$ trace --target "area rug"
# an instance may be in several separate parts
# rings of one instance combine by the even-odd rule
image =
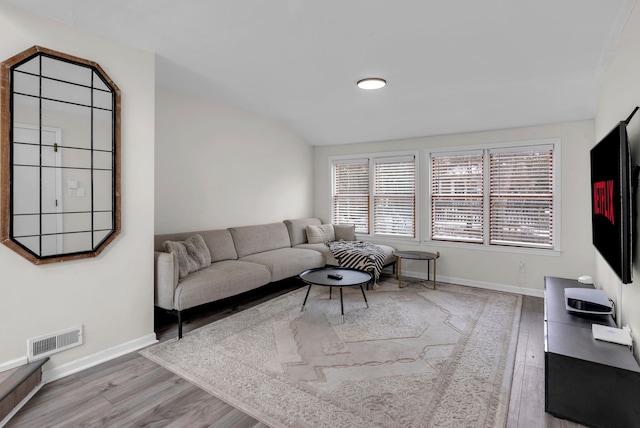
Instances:
[[[409,287],[399,289],[395,279],[382,276],[379,289],[366,292],[370,307],[366,308],[360,288],[344,287],[345,322],[341,322],[339,293],[335,289],[331,300],[327,288],[313,285],[304,312],[301,307],[307,288],[299,289],[186,334],[181,340],[174,339],[143,350],[141,354],[268,425],[275,427],[503,427],[506,421],[520,316],[521,296],[442,283],[434,290],[423,286],[423,281],[409,280]]]

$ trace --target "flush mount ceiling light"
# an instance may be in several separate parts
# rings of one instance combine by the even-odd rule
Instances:
[[[383,88],[386,84],[385,80],[381,78],[364,78],[366,79],[362,79],[357,82],[357,86],[362,89],[370,90]]]

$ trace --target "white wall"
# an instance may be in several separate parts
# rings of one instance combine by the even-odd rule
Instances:
[[[617,44],[604,76],[600,95],[595,123],[595,139],[592,146],[603,137],[621,120],[625,120],[635,107],[640,105],[640,5],[636,5],[629,18]],[[596,273],[594,280],[599,287],[607,291],[608,296],[616,301],[621,313],[621,320],[620,325],[628,324],[634,333],[636,344],[640,337],[640,268],[640,258],[637,244],[634,246],[634,256],[633,283],[622,285],[618,278],[599,253],[595,249]],[[640,111],[631,121],[628,129],[629,137],[632,147],[632,155],[636,164],[640,163]],[[640,359],[640,348],[635,346],[636,357]]]
[[[84,345],[53,355],[45,370],[72,365],[74,361],[98,359],[115,348],[122,349],[134,343],[154,341],[153,326],[153,227],[154,115],[154,55],[41,17],[0,2],[0,58],[4,60],[34,45],[38,45],[98,62],[120,88],[122,95],[122,144],[121,155],[122,233],[97,258],[38,266],[32,264],[4,246],[0,246],[0,341],[0,367],[25,357],[27,339],[81,324],[85,327]]]
[[[329,156],[363,153],[372,153],[419,149],[419,191],[417,205],[420,242],[397,241],[389,243],[399,249],[410,250],[440,251],[441,255],[437,262],[438,278],[464,284],[513,291],[542,296],[544,285],[544,276],[576,277],[586,274],[593,275],[593,255],[591,243],[589,173],[588,149],[593,143],[593,121],[588,121],[575,122],[493,131],[349,145],[315,147],[315,189],[314,212],[325,221],[330,220],[331,214]],[[427,241],[428,215],[426,208],[428,193],[428,167],[425,163],[428,149],[458,148],[501,143],[547,139],[556,138],[561,139],[561,234],[562,252],[554,255],[543,255],[514,249],[479,249],[475,246],[450,245]],[[403,261],[403,269],[415,276],[426,276],[425,262]],[[526,273],[519,273],[518,264],[522,260],[525,264]]]
[[[156,91],[155,233],[163,233],[226,228],[236,226],[279,222],[285,219],[305,217],[312,215],[312,148],[288,127],[280,122],[234,107],[206,100],[184,93],[160,87]]]

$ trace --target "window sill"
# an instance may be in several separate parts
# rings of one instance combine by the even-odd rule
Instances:
[[[503,246],[483,244],[477,244],[457,242],[440,241],[430,240],[424,240],[423,243],[431,247],[454,248],[458,249],[484,251],[507,253],[527,254],[544,256],[557,257],[562,255],[562,249],[541,249],[511,246]]]
[[[396,244],[407,245],[411,245],[420,246],[420,241],[418,238],[378,235],[356,234],[356,240],[361,241],[366,241],[374,243],[378,243],[392,245]]]

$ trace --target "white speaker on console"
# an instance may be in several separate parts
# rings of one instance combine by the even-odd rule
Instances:
[[[583,275],[578,278],[578,282],[585,284],[593,284],[593,281],[591,277],[587,275]]]

